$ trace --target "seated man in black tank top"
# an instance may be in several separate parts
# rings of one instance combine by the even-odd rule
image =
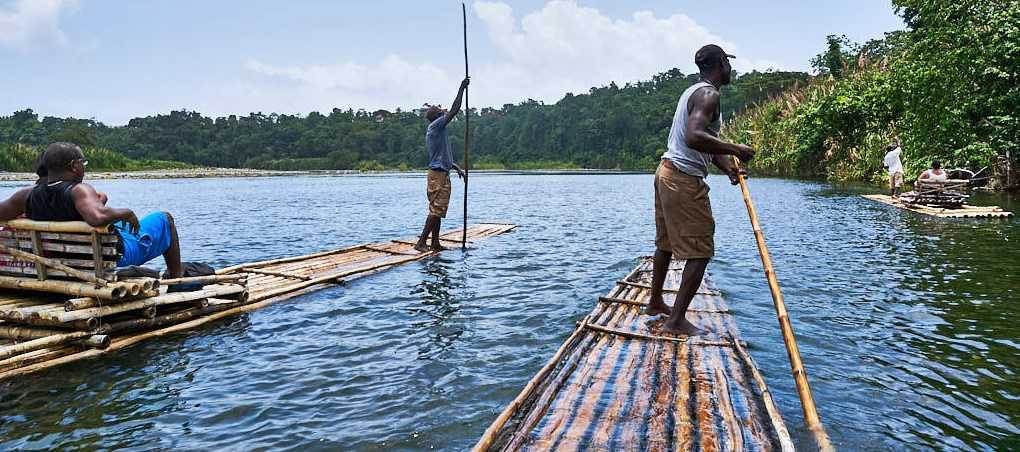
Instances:
[[[166,259],[168,278],[179,278],[182,272],[178,235],[171,215],[166,212],[157,212],[139,220],[132,210],[124,208],[113,208],[106,206],[107,197],[88,184],[83,183],[87,162],[80,148],[72,143],[54,143],[46,148],[43,158],[46,169],[46,181],[18,191],[6,200],[0,202],[0,221],[8,221],[25,213],[29,219],[40,221],[83,221],[93,226],[113,224],[121,238],[124,252],[117,266],[141,265],[161,255]]]

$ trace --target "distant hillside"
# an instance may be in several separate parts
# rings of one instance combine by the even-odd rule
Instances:
[[[55,140],[73,141],[96,149],[109,149],[143,165],[145,161],[176,161],[196,165],[226,167],[245,167],[284,170],[418,168],[425,166],[424,137],[425,123],[420,111],[394,111],[334,110],[325,114],[314,112],[301,116],[256,113],[211,119],[196,112],[179,111],[131,120],[127,126],[111,127],[89,119],[40,117],[28,109],[0,119],[0,143],[39,146]],[[664,148],[676,103],[682,91],[699,78],[674,69],[642,82],[619,86],[614,83],[578,94],[569,93],[559,102],[549,105],[534,100],[471,111],[473,166],[480,168],[607,168],[652,169]],[[726,119],[755,103],[807,82],[809,75],[795,72],[752,73],[740,75],[732,86],[724,88],[723,114]],[[451,124],[451,142],[456,149],[461,147],[463,120]],[[0,168],[11,163],[0,161]]]

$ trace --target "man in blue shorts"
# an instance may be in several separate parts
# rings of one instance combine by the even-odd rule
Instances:
[[[0,202],[0,221],[8,221],[25,213],[29,219],[40,221],[83,221],[93,226],[113,224],[121,239],[123,254],[118,263],[119,267],[145,264],[159,256],[165,257],[168,278],[179,278],[182,274],[182,269],[178,235],[172,216],[166,212],[153,213],[139,220],[132,210],[124,208],[111,208],[106,205],[106,197],[91,186],[83,182],[88,162],[79,146],[69,143],[53,143],[46,148],[43,159],[46,169],[46,181],[18,191],[6,200]]]

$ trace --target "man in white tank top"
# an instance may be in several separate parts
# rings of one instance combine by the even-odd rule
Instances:
[[[941,169],[941,165],[940,161],[936,160],[931,163],[931,168],[922,173],[917,180],[924,182],[939,183],[945,183],[948,179],[948,175],[945,171]]]
[[[730,56],[717,45],[706,45],[695,54],[695,62],[700,69],[701,80],[687,89],[679,100],[667,144],[667,151],[663,156],[655,176],[655,198],[656,250],[654,258],[651,299],[645,311],[647,315],[667,314],[671,316],[663,325],[663,331],[687,335],[698,335],[702,331],[686,319],[685,314],[702,281],[708,262],[714,254],[714,234],[715,226],[708,195],[709,189],[705,182],[709,161],[729,176],[733,184],[737,184],[737,174],[744,172],[735,166],[730,155],[747,162],[753,157],[754,151],[748,146],[726,142],[720,139],[720,87],[731,82]],[[662,288],[670,261],[674,258],[686,261],[679,290],[672,309],[662,301]]]

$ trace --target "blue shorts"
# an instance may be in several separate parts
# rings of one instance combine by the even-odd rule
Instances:
[[[163,212],[156,212],[139,220],[140,226],[138,234],[132,234],[129,225],[122,221],[115,224],[116,229],[120,236],[123,247],[123,254],[117,265],[123,267],[134,265],[142,265],[164,254],[171,246],[172,235],[170,218]]]

